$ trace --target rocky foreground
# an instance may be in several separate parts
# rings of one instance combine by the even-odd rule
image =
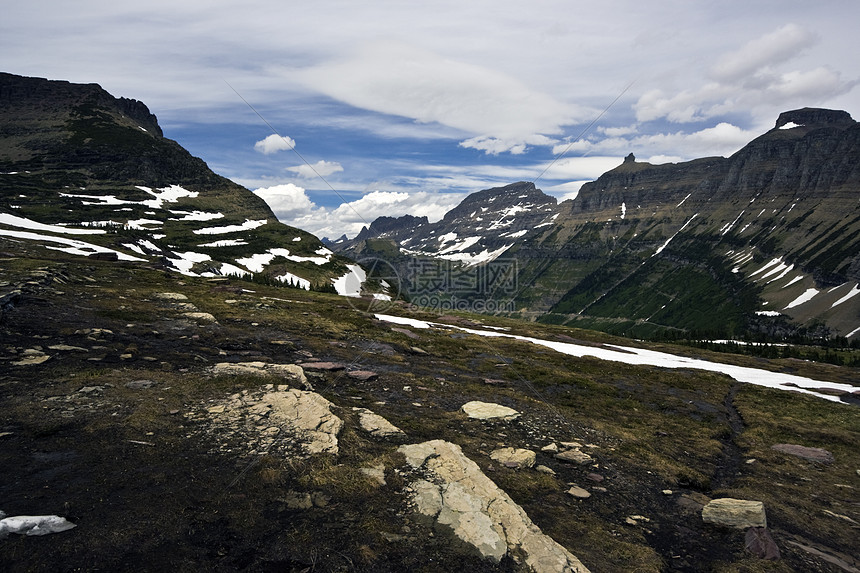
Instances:
[[[480,339],[452,329],[419,330],[380,322],[336,296],[221,279],[183,278],[152,269],[78,259],[6,242],[0,271],[0,511],[0,568],[7,571],[124,570],[373,571],[857,571],[860,565],[856,541],[860,526],[860,408],[738,383],[718,374],[628,366],[563,356],[517,341]],[[841,381],[856,380],[857,372],[805,363],[757,361],[756,365]],[[539,337],[566,336],[604,343],[604,335],[509,322],[494,324]],[[474,326],[475,317],[451,316],[434,320]]]

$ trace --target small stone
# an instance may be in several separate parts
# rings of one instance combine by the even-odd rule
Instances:
[[[552,443],[541,448],[542,453],[543,452],[550,453],[557,453],[559,450],[558,444]]]
[[[594,481],[599,483],[603,481],[605,477],[601,475],[596,473],[588,473],[586,476],[589,480]]]
[[[567,492],[571,496],[581,499],[586,499],[591,497],[591,493],[584,489],[578,486],[573,485]]]
[[[156,293],[154,296],[159,299],[166,300],[183,301],[188,300],[187,296],[183,294],[177,293],[167,292],[162,293]]]
[[[217,322],[215,316],[209,313],[203,312],[187,312],[183,313],[184,317],[194,320],[206,322]]]
[[[756,462],[757,460],[754,458],[750,458],[745,461],[746,464],[752,464]]]
[[[224,405],[216,405],[218,406],[214,406],[207,408],[207,411],[211,414],[215,414],[222,413],[226,410]]]
[[[157,383],[151,380],[142,379],[140,380],[131,381],[125,384],[125,387],[131,389],[147,389],[153,387]]]
[[[63,344],[55,344],[57,345],[52,345],[48,347],[50,350],[61,351],[69,351],[88,352],[87,348],[80,347]]]
[[[551,475],[556,475],[556,472],[547,466],[543,465],[537,465],[534,469],[539,472],[544,474]]]
[[[593,461],[592,457],[576,449],[565,451],[555,455],[555,458],[563,461],[581,464],[586,464]]]
[[[669,489],[665,489],[661,492],[665,495],[671,495],[673,494],[673,490]]]
[[[578,449],[584,446],[581,443],[573,441],[569,441],[571,442],[561,442],[560,444],[562,448],[567,449]]]

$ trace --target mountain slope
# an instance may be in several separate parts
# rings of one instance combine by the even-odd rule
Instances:
[[[510,196],[509,188],[528,188],[534,207],[518,215],[517,231],[496,233],[486,252],[517,263],[517,287],[511,296],[518,315],[556,323],[568,323],[633,335],[724,337],[728,336],[804,334],[859,337],[860,329],[860,250],[860,127],[846,112],[807,108],[781,113],[774,127],[729,158],[711,157],[678,164],[653,165],[636,161],[632,154],[618,167],[582,187],[577,199],[556,206],[531,184],[521,183],[473,194],[438,223],[388,234],[389,248],[371,252],[375,256],[417,254],[480,263],[475,249],[458,259],[430,240],[445,235],[459,237],[475,235],[481,210],[493,208],[492,199]]]
[[[332,255],[312,234],[280,224],[264,201],[248,190],[212,172],[202,160],[192,156],[177,143],[164,137],[155,117],[140,101],[113,97],[95,84],[84,85],[4,74],[0,74],[0,233],[8,235],[41,234],[36,240],[85,255],[147,260],[186,274],[220,275],[225,274],[266,275],[293,285],[330,287],[331,280],[348,272],[344,260]]]

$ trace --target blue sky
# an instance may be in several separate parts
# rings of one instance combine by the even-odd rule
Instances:
[[[619,164],[630,151],[640,160],[661,163],[731,153],[772,127],[780,111],[807,106],[845,109],[856,118],[860,112],[857,24],[860,19],[860,4],[853,1],[748,1],[699,2],[690,0],[577,2],[568,0],[399,2],[395,1],[176,1],[127,2],[34,0],[5,7],[0,26],[0,70],[18,74],[99,84],[115,95],[143,100],[157,116],[166,134],[206,161],[213,169],[264,196],[281,220],[323,236],[353,235],[379,215],[415,214],[437,219],[470,192],[519,180],[537,180],[538,187],[560,199],[573,198],[580,185]],[[311,171],[290,145],[323,177]],[[284,138],[275,141],[268,123]],[[242,99],[250,101],[265,123]]]

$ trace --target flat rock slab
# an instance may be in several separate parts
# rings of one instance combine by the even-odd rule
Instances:
[[[300,364],[304,369],[311,370],[336,371],[343,370],[347,367],[345,364],[337,362],[307,362]]]
[[[148,389],[156,385],[157,382],[150,380],[143,379],[131,381],[125,384],[125,387],[131,389]]]
[[[462,405],[462,410],[466,413],[469,418],[482,420],[493,419],[501,419],[506,421],[510,421],[518,418],[521,414],[513,409],[497,404],[478,401],[472,401]]]
[[[359,423],[361,427],[375,437],[388,437],[406,435],[401,429],[392,424],[383,417],[367,409],[360,408],[356,410],[359,416]]]
[[[270,423],[279,426],[285,426],[301,440],[303,448],[307,454],[327,453],[338,454],[338,435],[343,425],[342,420],[331,412],[332,404],[321,395],[311,392],[292,389],[285,392],[271,392],[263,396],[261,402],[271,406]]]
[[[219,363],[214,366],[212,370],[213,374],[218,375],[243,375],[270,376],[281,377],[301,384],[307,386],[308,382],[304,372],[303,367],[293,364],[274,364],[257,361],[252,362],[230,363]]]
[[[348,376],[359,381],[369,381],[378,378],[378,373],[372,371],[360,370],[353,371],[347,372]]]
[[[578,486],[573,486],[566,492],[572,496],[581,499],[586,499],[591,497],[591,493],[584,489]]]
[[[761,501],[744,500],[729,498],[713,499],[702,508],[702,518],[705,523],[709,523],[742,529],[753,527],[767,527],[767,523],[764,505]]]
[[[511,550],[521,552],[528,567],[536,573],[587,573],[587,569],[575,556],[540,530],[531,520],[522,508],[484,474],[475,462],[466,457],[459,446],[442,440],[401,446],[398,451],[404,454],[408,463],[418,476],[411,484],[413,506],[416,511],[452,528],[456,536],[478,549],[484,557],[498,562]]]
[[[577,449],[566,450],[555,455],[555,458],[562,461],[580,464],[592,463],[593,459],[592,457]]]
[[[509,467],[516,468],[530,468],[534,466],[536,461],[536,456],[535,452],[527,449],[521,449],[510,447],[493,450],[490,454],[490,458]]]
[[[802,458],[807,460],[824,464],[829,464],[834,462],[834,457],[832,453],[825,449],[813,447],[809,447],[793,444],[777,444],[771,447],[777,451]]]

